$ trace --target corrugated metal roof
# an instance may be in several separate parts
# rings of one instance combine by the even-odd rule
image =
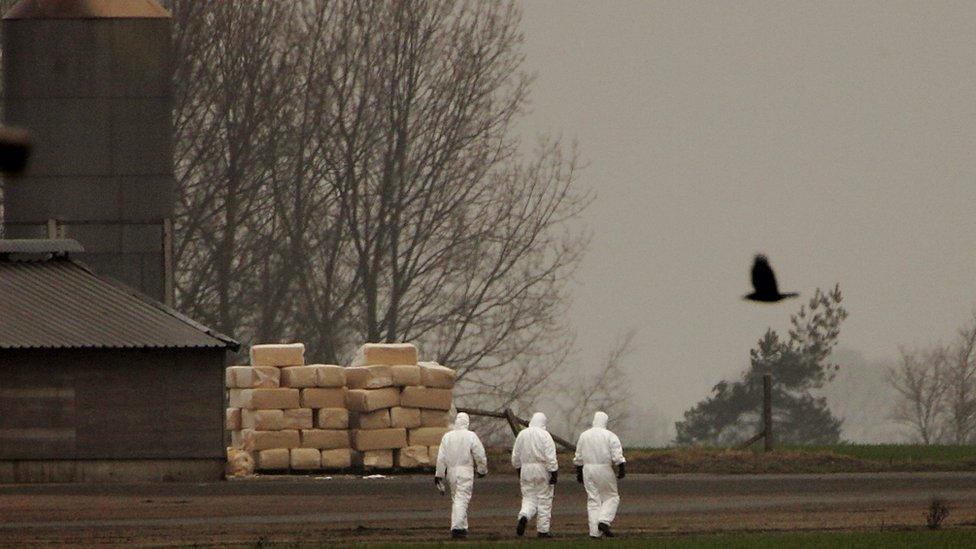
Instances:
[[[21,262],[0,260],[0,348],[238,348],[237,342],[197,323],[174,310],[137,293],[118,283],[100,278],[76,261],[66,258],[56,258],[45,261]]]
[[[172,15],[155,0],[21,0],[2,17],[7,20],[26,19],[88,19],[111,18],[168,18]]]

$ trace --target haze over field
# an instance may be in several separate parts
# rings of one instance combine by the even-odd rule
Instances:
[[[522,4],[527,69],[538,73],[524,132],[555,132],[578,141],[587,167],[581,180],[599,193],[585,216],[594,238],[578,274],[572,313],[583,364],[592,367],[617,336],[633,326],[640,329],[630,367],[635,392],[653,420],[642,422],[642,443],[663,443],[673,438],[673,422],[723,378],[737,376],[748,364],[748,352],[768,326],[783,330],[800,301],[765,307],[743,301],[752,254],[767,252],[783,287],[809,297],[815,289],[840,283],[850,315],[842,327],[837,361],[850,366],[827,391],[836,413],[847,418],[845,439],[876,441],[897,438],[899,429],[884,423],[884,410],[865,414],[860,403],[888,403],[881,364],[896,357],[898,345],[921,346],[951,339],[976,304],[974,235],[976,194],[976,58],[973,54],[976,8],[969,2],[774,3],[770,2],[580,2],[531,0]]]

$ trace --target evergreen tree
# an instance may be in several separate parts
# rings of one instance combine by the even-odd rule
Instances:
[[[822,292],[819,288],[807,304],[792,316],[788,338],[782,338],[770,328],[750,352],[750,366],[738,382],[722,381],[713,388],[712,395],[685,412],[683,421],[676,422],[677,444],[733,445],[741,443],[761,429],[762,375],[769,372],[773,379],[773,414],[774,438],[778,444],[831,444],[839,441],[842,420],[831,414],[824,397],[814,395],[816,391],[832,380],[839,366],[829,363],[830,354],[837,341],[840,323],[849,315],[843,306],[840,288],[836,286],[831,292]]]

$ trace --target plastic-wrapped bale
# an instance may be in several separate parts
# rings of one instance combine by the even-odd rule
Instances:
[[[242,429],[242,413],[240,408],[227,408],[225,411],[225,430],[233,431]]]
[[[275,409],[298,408],[300,401],[299,389],[281,388],[275,389],[229,389],[230,406],[251,409]]]
[[[300,406],[293,407],[312,408],[316,409],[325,408],[334,408],[345,407],[346,403],[347,388],[306,388],[301,390]]]
[[[429,455],[432,466],[436,466],[436,463],[439,450],[439,444],[435,445],[429,447]]]
[[[244,449],[244,430],[235,430],[231,432],[231,446],[236,449]]]
[[[292,366],[288,367],[284,367],[280,369],[280,383],[282,387],[298,388],[317,387],[318,379],[318,369],[314,366]]]
[[[373,366],[367,366],[349,367],[345,369],[346,384],[349,389],[376,389],[394,386],[393,375],[390,366],[382,365],[377,365]]]
[[[256,469],[262,471],[273,471],[288,470],[290,463],[290,450],[283,448],[277,448],[273,449],[261,450],[256,453]]]
[[[242,409],[242,427],[245,429],[250,429],[262,431],[277,431],[285,428],[284,414],[284,410],[258,410]]]
[[[421,410],[417,408],[395,407],[390,409],[391,427],[398,428],[409,428],[409,429],[421,427]]]
[[[423,362],[419,364],[421,371],[421,381],[420,385],[431,388],[452,389],[456,381],[456,372],[452,369],[441,365],[435,362]]]
[[[441,389],[411,386],[403,389],[400,400],[400,405],[406,407],[441,410],[446,411],[450,409],[453,403],[453,398],[452,391],[448,389]]]
[[[347,469],[352,466],[354,461],[353,457],[354,451],[349,448],[342,448],[338,449],[321,450],[321,468],[329,470],[334,470]]]
[[[350,448],[350,431],[344,430],[309,429],[301,431],[301,446],[305,448],[312,448],[320,450]]]
[[[418,358],[418,353],[415,346],[407,343],[387,344],[367,343],[360,348],[352,362],[351,366],[378,365],[386,365],[417,364]]]
[[[316,470],[321,468],[321,451],[313,448],[296,448],[290,450],[290,466],[292,470]]]
[[[443,427],[423,427],[409,430],[408,443],[411,446],[435,446],[439,445],[442,437],[450,429]]]
[[[391,422],[390,409],[383,408],[372,412],[352,412],[349,416],[349,425],[351,429],[384,429],[392,427]]]
[[[328,388],[331,387],[346,387],[345,367],[335,365],[323,365],[317,364],[310,367],[315,368],[316,376],[316,387]]]
[[[276,367],[301,366],[305,364],[304,359],[304,353],[305,349],[304,344],[298,343],[292,344],[264,344],[252,346],[250,350],[250,361],[252,366],[271,366]]]
[[[450,427],[450,421],[449,412],[443,410],[421,409],[421,427]]]
[[[400,468],[406,469],[424,467],[429,467],[432,465],[429,453],[429,448],[426,446],[408,446],[395,451],[396,466]]]
[[[417,386],[422,385],[422,376],[420,366],[416,365],[394,365],[389,367],[392,375],[392,384],[399,387],[410,386]]]
[[[384,408],[391,408],[399,405],[400,397],[400,393],[398,389],[390,387],[381,389],[355,389],[347,391],[345,402],[347,410],[358,412],[370,412]]]
[[[246,429],[242,431],[243,435],[243,449],[250,451],[256,451],[272,449],[288,449],[301,447],[301,437],[299,431],[295,430],[265,431],[261,431],[250,429]]]
[[[298,408],[294,409],[288,409],[283,411],[284,429],[312,429],[314,425],[313,420],[313,410],[309,408]]]
[[[394,450],[389,449],[383,450],[373,450],[355,453],[354,456],[356,459],[355,464],[366,470],[385,470],[392,469],[394,465]]]
[[[280,385],[280,369],[275,367],[230,366],[225,370],[225,382],[227,388],[278,388]]]
[[[253,475],[255,468],[255,460],[253,455],[249,452],[231,447],[227,449],[227,461],[225,469],[225,476],[230,477],[241,477]]]
[[[337,407],[335,408],[324,408],[317,410],[316,427],[320,429],[348,429],[350,422],[350,415],[347,409]]]
[[[364,430],[358,429],[350,431],[352,442],[352,446],[355,450],[362,451],[391,449],[395,449],[407,446],[407,433],[405,429],[391,429],[384,429]]]

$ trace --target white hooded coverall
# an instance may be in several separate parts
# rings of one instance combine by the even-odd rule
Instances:
[[[454,424],[454,429],[443,435],[437,457],[435,477],[445,478],[451,491],[452,501],[451,530],[468,530],[467,514],[468,505],[472,496],[473,482],[475,470],[480,474],[487,474],[487,461],[484,447],[478,436],[468,429],[470,417],[462,412],[457,414]]]
[[[592,427],[581,434],[578,440],[574,464],[583,467],[583,482],[587,495],[587,502],[589,533],[590,537],[600,537],[599,523],[611,524],[615,517],[620,500],[617,489],[617,481],[613,466],[625,462],[619,438],[606,428],[608,417],[606,413],[599,411],[594,414]]]
[[[530,520],[537,514],[536,528],[539,533],[549,532],[555,485],[549,484],[550,473],[558,470],[555,445],[552,437],[546,429],[547,419],[543,413],[535,413],[532,418],[528,427],[519,432],[514,445],[511,458],[513,467],[520,470],[520,483],[522,502],[519,516]]]

